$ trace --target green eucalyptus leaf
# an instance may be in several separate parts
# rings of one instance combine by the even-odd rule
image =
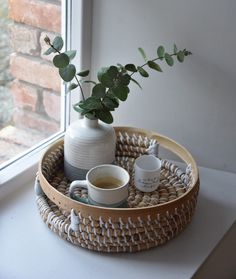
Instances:
[[[104,106],[108,108],[110,110],[112,110],[118,107],[119,105],[119,104],[116,99],[117,98],[112,98],[108,96],[106,96],[103,100],[103,102],[102,100]]]
[[[103,67],[98,71],[97,76],[98,80],[101,82],[102,80],[102,76],[106,73],[107,73],[107,72],[109,68],[110,67]]]
[[[73,105],[74,110],[80,113],[83,113],[84,111],[80,106],[80,104],[83,102],[81,101]]]
[[[121,75],[119,78],[119,79],[118,83],[124,85],[125,86],[129,85],[131,77],[129,74],[123,74],[125,75]]]
[[[64,68],[60,68],[59,71],[59,73],[62,79],[66,82],[67,82],[71,81],[74,77],[76,73],[76,69],[74,65],[72,64],[70,64]]]
[[[177,57],[178,61],[182,63],[184,60],[184,52],[183,51],[179,51],[177,54]]]
[[[52,53],[56,53],[56,50],[54,48],[50,47],[50,48],[46,50],[43,54],[46,55],[48,55]]]
[[[122,71],[126,69],[125,68],[122,64],[118,63],[117,64],[118,68]]]
[[[54,66],[58,68],[64,68],[69,64],[70,60],[68,56],[64,53],[60,53],[62,54],[56,55],[54,56],[53,61]]]
[[[102,110],[96,110],[96,116],[102,121],[108,124],[110,124],[113,122],[113,118],[112,115],[109,110],[104,109]]]
[[[145,52],[143,48],[139,47],[138,49],[145,61],[146,62],[147,61],[147,57]]]
[[[149,77],[149,75],[142,67],[138,66],[137,69],[141,76],[145,77]]]
[[[109,75],[111,79],[113,79],[117,76],[118,72],[118,68],[115,66],[110,66],[108,70],[107,71],[108,76]]]
[[[170,54],[166,53],[165,54],[165,59],[166,63],[170,66],[173,66],[174,62],[174,60]]]
[[[95,113],[93,112],[87,112],[89,113],[85,113],[85,117],[91,120],[97,119],[96,118]]]
[[[74,110],[78,112],[83,115],[84,115],[90,112],[90,110],[88,109],[82,108],[81,105],[83,106],[83,102],[85,101],[81,101],[73,105]]]
[[[111,89],[109,89],[106,94],[106,98],[107,97],[114,101],[115,102],[117,107],[119,106],[119,100],[114,94],[113,90]]]
[[[119,73],[125,74],[126,72],[127,74],[127,68],[126,70],[125,66],[121,65],[122,64],[117,63]]]
[[[78,86],[78,84],[72,83],[68,86],[67,92],[69,92],[77,88]]]
[[[86,70],[82,71],[78,73],[76,74],[81,77],[85,77],[88,76],[90,71],[89,70]]]
[[[54,39],[52,44],[54,48],[58,50],[59,52],[63,47],[64,43],[62,37],[58,36],[57,35]]]
[[[177,54],[178,50],[177,46],[175,45],[177,44],[174,44],[173,49],[174,54]]]
[[[117,62],[117,66],[121,68],[125,68],[124,67],[122,64],[118,63]]]
[[[99,83],[95,85],[92,90],[92,97],[97,98],[99,99],[104,97],[106,93],[106,87],[100,83]]]
[[[131,78],[131,82],[132,81],[137,85],[138,85],[139,88],[142,89],[141,85],[137,82],[139,81],[134,80],[136,79]]]
[[[112,89],[114,90],[112,90],[114,94],[119,100],[124,101],[127,99],[129,91],[129,88],[126,86],[120,85],[122,86],[119,86],[115,88]]]
[[[132,72],[137,72],[136,66],[133,64],[126,64],[125,67],[126,70]]]
[[[64,52],[68,57],[69,57],[70,61],[76,56],[76,50],[72,50]]]
[[[157,50],[158,57],[161,59],[163,59],[164,58],[165,50],[163,46],[159,46]]]
[[[147,61],[148,65],[150,68],[160,72],[162,72],[162,70],[158,64],[153,61],[148,61],[148,63]]]
[[[80,104],[80,107],[83,109],[88,110],[86,111],[97,110],[102,109],[102,104],[100,100],[96,98],[92,97],[90,97],[88,98]]]
[[[119,107],[119,99],[116,97],[112,98],[111,98],[115,104],[117,106],[115,108]]]
[[[80,80],[81,83],[91,83],[95,85],[98,84],[94,81],[90,80]]]
[[[108,71],[102,75],[101,79],[101,83],[106,87],[110,88],[114,86],[114,83],[113,79],[108,72]]]

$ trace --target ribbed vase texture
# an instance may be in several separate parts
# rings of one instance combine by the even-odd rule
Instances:
[[[64,170],[67,177],[71,180],[81,179],[85,179],[86,174],[88,170],[98,165],[105,164],[109,164],[113,163],[115,159],[116,137],[114,129],[111,125],[106,124],[97,120],[92,120],[85,118],[76,121],[69,126],[65,134],[64,143]]]

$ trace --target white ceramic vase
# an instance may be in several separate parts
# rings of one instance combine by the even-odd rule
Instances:
[[[112,164],[115,160],[116,138],[114,128],[110,125],[102,122],[97,119],[91,120],[85,117],[72,123],[68,128],[65,134],[64,143],[64,168],[65,174],[71,181],[79,179],[85,179],[87,171],[98,165],[105,164]]]

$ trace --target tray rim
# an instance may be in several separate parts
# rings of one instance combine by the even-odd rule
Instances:
[[[50,184],[44,176],[42,172],[42,165],[46,156],[52,152],[55,149],[63,144],[64,138],[57,141],[49,147],[47,149],[42,156],[39,163],[38,173],[38,177],[42,188],[47,197],[60,208],[70,212],[72,209],[84,217],[91,217],[97,219],[102,218],[108,220],[110,219],[127,221],[130,217],[138,219],[144,217],[150,216],[155,218],[159,215],[168,213],[169,214],[174,213],[178,207],[179,208],[190,201],[192,196],[196,196],[198,194],[200,183],[198,168],[196,163],[193,157],[187,149],[175,141],[163,135],[156,133],[156,132],[138,128],[121,126],[114,127],[116,134],[126,132],[129,134],[140,134],[141,136],[145,136],[151,139],[156,139],[162,147],[171,151],[183,160],[187,165],[191,164],[193,176],[193,179],[191,187],[186,193],[176,199],[165,203],[152,206],[137,208],[110,208],[88,205],[72,199],[66,196],[50,185]]]

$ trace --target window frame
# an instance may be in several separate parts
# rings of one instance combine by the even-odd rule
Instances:
[[[11,186],[16,184],[21,185],[32,179],[37,170],[39,159],[48,147],[49,145],[63,137],[66,129],[71,122],[78,118],[78,113],[74,113],[72,109],[72,104],[80,100],[80,93],[73,93],[66,94],[66,86],[61,82],[61,120],[60,131],[54,134],[48,138],[42,141],[36,146],[29,149],[1,165],[0,172],[0,186],[7,185]],[[75,63],[78,71],[85,68],[90,68],[91,58],[91,37],[92,15],[92,0],[66,0],[61,2],[62,32],[61,32],[65,42],[65,50],[73,49],[77,50],[77,56],[74,63]]]

